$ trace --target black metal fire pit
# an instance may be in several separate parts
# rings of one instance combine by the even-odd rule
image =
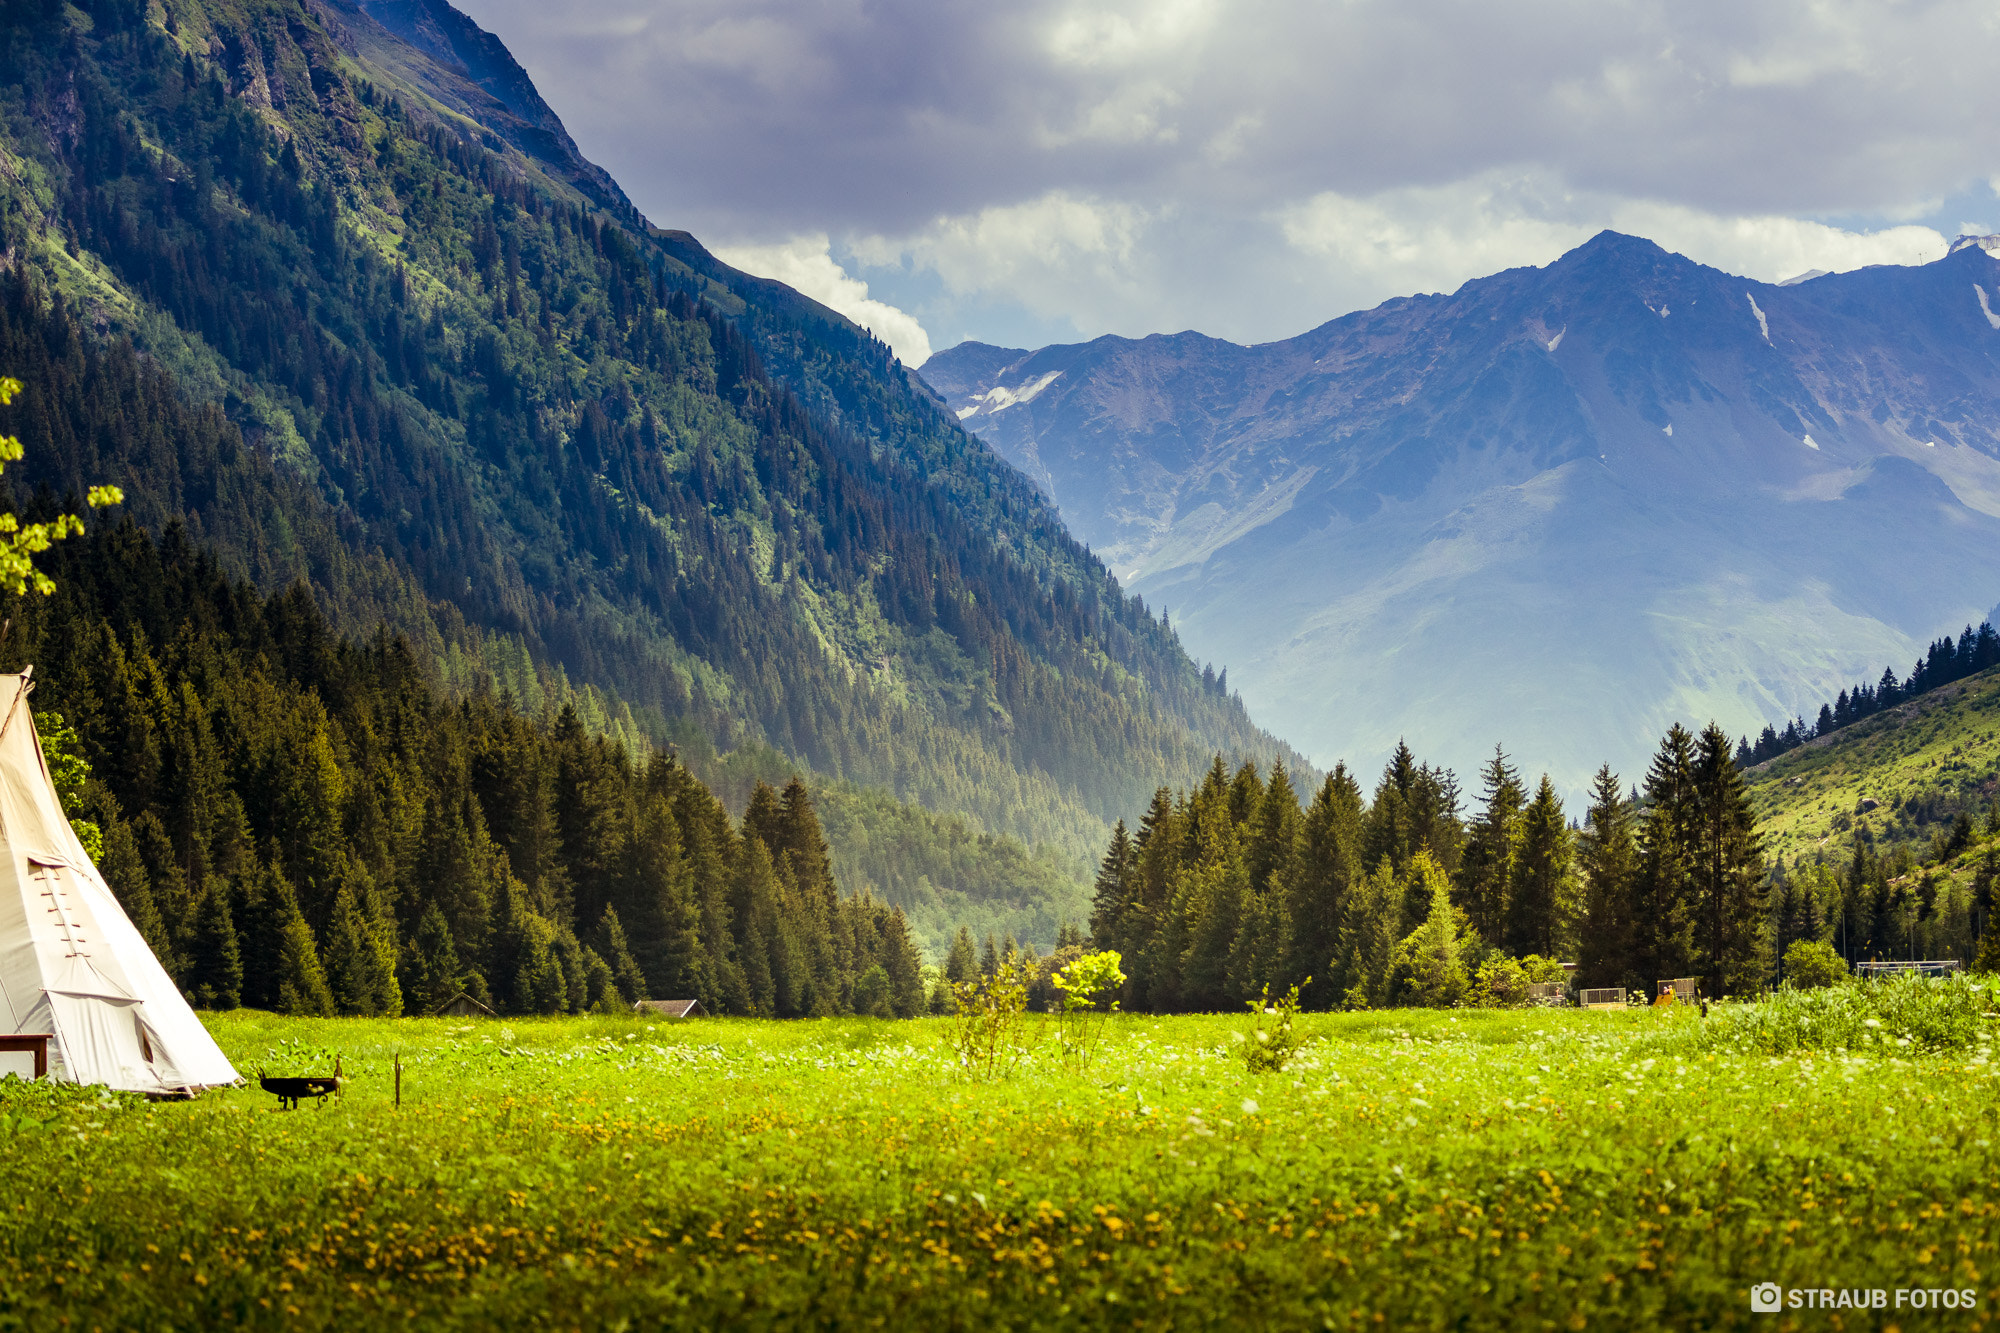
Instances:
[[[326,1096],[338,1090],[342,1080],[338,1075],[326,1076],[280,1077],[260,1076],[260,1086],[266,1091],[276,1095],[285,1109],[295,1109],[301,1099],[309,1098],[323,1101]]]

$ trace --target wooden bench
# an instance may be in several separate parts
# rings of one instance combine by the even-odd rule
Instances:
[[[21,1075],[31,1067],[33,1072],[24,1076],[39,1080],[46,1077],[48,1070],[48,1045],[54,1034],[45,1033],[23,1034],[0,1035],[0,1078],[10,1074]],[[29,1059],[9,1058],[24,1055]]]

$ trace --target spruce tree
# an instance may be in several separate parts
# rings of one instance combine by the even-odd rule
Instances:
[[[771,1017],[779,1012],[779,1000],[773,958],[780,946],[778,911],[778,882],[767,846],[759,837],[749,836],[742,838],[731,903],[732,917],[738,930],[736,960],[741,969],[751,1013]]]
[[[1400,919],[1400,892],[1389,860],[1379,861],[1374,871],[1358,880],[1348,898],[1341,929],[1334,983],[1343,1006],[1350,1009],[1382,1008],[1389,1003],[1396,937],[1394,931]]]
[[[246,944],[245,991],[251,1002],[285,1014],[330,1015],[336,1010],[318,955],[316,942],[289,881],[275,863],[253,863],[246,868],[245,929],[241,934]]]
[[[956,932],[943,969],[944,978],[954,984],[966,984],[975,981],[980,973],[976,945],[970,930],[962,924]]]
[[[1285,974],[1288,984],[1310,978],[1301,999],[1310,1008],[1333,1008],[1345,995],[1336,975],[1342,928],[1352,887],[1361,876],[1362,795],[1345,764],[1338,764],[1322,783],[1302,821],[1298,857],[1283,886],[1286,903],[1285,919],[1290,932],[1289,953]]]
[[[1506,914],[1506,947],[1517,956],[1557,957],[1567,937],[1573,844],[1561,804],[1547,774],[1542,775],[1534,799],[1520,816],[1518,845],[1511,874]]]
[[[1593,779],[1590,805],[1579,847],[1585,906],[1578,951],[1577,985],[1585,988],[1644,987],[1633,952],[1633,913],[1639,858],[1635,837],[1633,807],[1621,791],[1618,777],[1604,764]]]
[[[1426,851],[1414,854],[1405,873],[1419,886],[1431,904],[1424,921],[1398,945],[1395,956],[1392,994],[1395,1001],[1427,1007],[1456,1007],[1466,999],[1469,983],[1465,962],[1465,926],[1462,915],[1452,901],[1449,880]]]
[[[645,977],[634,958],[615,908],[607,906],[596,930],[593,945],[595,953],[607,966],[611,977],[626,1008],[648,997]]]
[[[407,1012],[419,1016],[430,1016],[465,989],[463,962],[451,935],[449,924],[437,903],[428,903],[403,954],[401,980]]]
[[[336,889],[329,920],[323,961],[327,984],[339,1014],[394,1016],[401,1008],[400,988],[394,976],[393,954],[386,951],[376,930],[360,909],[353,884],[343,877]]]
[[[1486,793],[1484,811],[1468,828],[1458,871],[1459,901],[1473,929],[1495,945],[1507,939],[1509,916],[1508,894],[1515,878],[1515,861],[1522,833],[1520,823],[1527,796],[1518,775],[1499,746],[1481,774]]]
[[[190,998],[198,1009],[227,1010],[239,1007],[244,974],[239,942],[224,881],[212,878],[195,904],[188,944]]]
[[[1093,898],[1090,922],[1092,937],[1099,949],[1113,948],[1119,939],[1123,919],[1127,906],[1127,882],[1134,868],[1135,854],[1125,823],[1121,818],[1115,825],[1110,843],[1100,863],[1093,889]]]
[[[1769,972],[1764,863],[1749,797],[1722,728],[1710,723],[1696,743],[1693,768],[1694,824],[1689,852],[1699,958],[1711,995],[1750,993],[1762,985]]]
[[[1668,731],[1647,773],[1639,826],[1640,863],[1633,912],[1633,954],[1642,991],[1650,995],[1656,981],[1689,975],[1695,967],[1695,899],[1693,879],[1699,809],[1693,771],[1695,761],[1693,736],[1676,723]]]
[[[881,904],[876,909],[880,941],[878,961],[888,975],[890,990],[890,1009],[899,1017],[910,1018],[918,1016],[925,1007],[921,958],[910,934],[906,917],[900,908]]]
[[[1270,780],[1264,786],[1244,841],[1249,892],[1259,896],[1282,888],[1282,880],[1291,868],[1297,854],[1302,815],[1298,800],[1283,762],[1273,764]]]

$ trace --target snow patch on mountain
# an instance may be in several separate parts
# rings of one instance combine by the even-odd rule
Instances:
[[[1746,297],[1757,321],[1762,335],[1767,344],[1771,342],[1769,334],[1767,317],[1758,305],[1753,294],[1746,292]]]
[[[1005,386],[996,386],[985,393],[974,397],[971,405],[958,410],[957,415],[962,421],[982,412],[990,415],[1032,400],[1063,374],[1061,369],[1047,373],[1013,390]]]
[[[1982,285],[1974,283],[1974,290],[1980,307],[1990,327],[2000,331],[2000,315],[1996,315],[1991,306]]]

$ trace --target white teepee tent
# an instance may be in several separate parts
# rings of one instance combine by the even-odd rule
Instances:
[[[0,1033],[51,1033],[49,1071],[52,1078],[144,1092],[187,1090],[236,1082],[239,1076],[188,1005],[116,900],[72,830],[55,793],[26,699],[32,684],[26,673],[0,676]]]

